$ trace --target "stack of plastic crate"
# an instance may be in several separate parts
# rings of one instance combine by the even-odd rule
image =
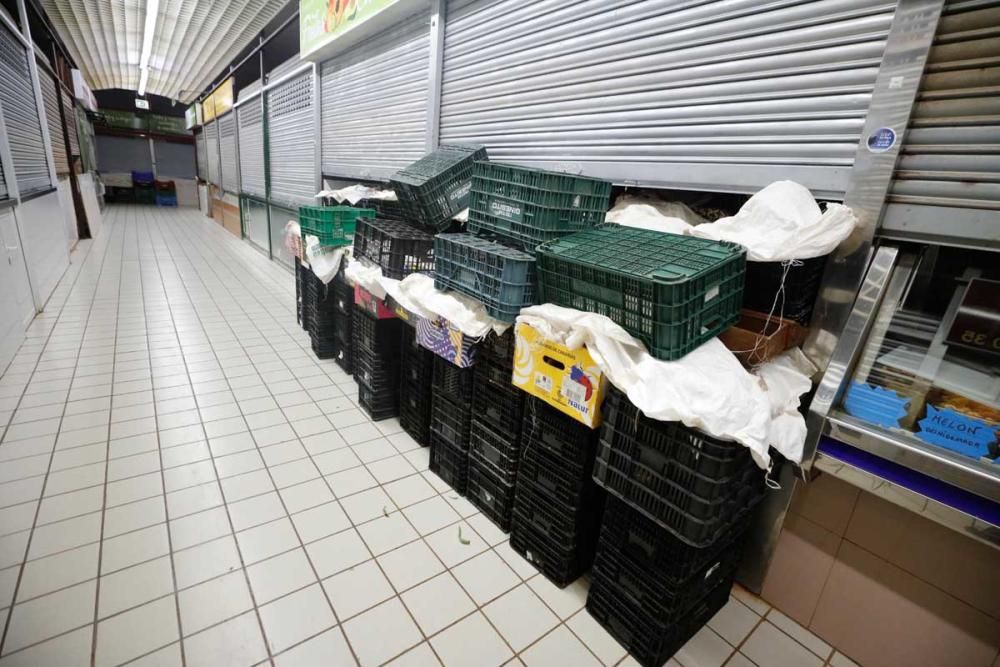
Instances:
[[[174,207],[178,206],[177,198],[176,185],[173,180],[154,180],[155,189],[156,205]]]
[[[743,538],[755,507],[764,494],[764,473],[755,465],[748,449],[738,443],[720,441],[675,422],[661,422],[644,417],[623,393],[611,387],[603,407],[603,422],[593,478],[609,492],[595,559],[587,606],[593,616],[644,665],[662,665],[726,603],[742,553]]]
[[[514,336],[511,328],[502,336],[492,336],[482,346],[473,374],[473,416],[470,433],[468,498],[504,531],[509,531],[511,525],[518,465],[520,456],[523,407],[526,394],[512,384]]]
[[[376,219],[358,219],[354,237],[353,256],[366,262],[380,267],[384,276],[393,279],[403,279],[409,274],[418,272],[429,273],[434,270],[434,239],[432,235],[404,221]]]
[[[312,349],[319,359],[333,359],[347,372],[351,372],[352,354],[351,323],[352,314],[349,305],[343,303],[338,285],[344,285],[343,279],[340,275],[328,284],[324,284],[310,269],[303,267],[302,316],[303,325],[310,334]]]
[[[299,221],[302,237],[311,236],[316,237],[322,246],[331,247],[338,247],[351,245],[359,219],[373,220],[376,214],[374,210],[347,206],[305,206],[299,208]]]
[[[312,271],[308,265],[303,264],[297,256],[295,259],[296,291],[296,313],[297,321],[306,332],[310,329],[308,320],[306,294],[308,284],[311,280]]]
[[[401,338],[405,324],[397,318],[377,319],[371,316],[362,308],[355,306],[352,325],[354,345],[354,374],[358,387],[359,405],[374,422],[399,415],[400,358]]]
[[[737,244],[614,225],[607,225],[545,243],[536,249],[540,301],[607,316],[644,343],[652,356],[667,360],[680,358],[738,322],[742,302],[747,250]]]
[[[156,204],[156,198],[155,177],[153,172],[136,171],[132,171],[132,187],[135,204]]]
[[[516,482],[510,545],[558,586],[564,587],[584,573],[592,561],[604,495],[591,478],[598,433],[536,398],[527,397],[522,428],[522,444]]]
[[[826,262],[826,256],[791,262],[747,262],[743,306],[748,309],[764,313],[772,313],[776,316],[792,320],[804,326],[809,326]]]
[[[433,364],[432,397],[430,429],[430,469],[458,492],[465,495],[468,484],[468,462],[472,413],[473,371],[471,367],[461,368],[435,355]]]
[[[425,446],[430,445],[431,389],[433,373],[434,353],[417,344],[414,327],[404,326],[402,332],[400,364],[400,412],[399,419],[401,427],[418,443]]]
[[[390,184],[396,194],[403,219],[433,232],[444,231],[452,225],[452,218],[468,206],[471,176],[474,162],[487,159],[486,149],[479,145],[442,145],[435,151],[408,166],[391,177]]]

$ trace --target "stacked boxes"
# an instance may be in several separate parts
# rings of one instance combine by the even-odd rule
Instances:
[[[430,469],[461,494],[466,494],[468,483],[468,457],[472,414],[473,368],[460,368],[436,356],[433,361],[432,397],[430,431]]]
[[[397,196],[400,208],[408,221],[433,231],[443,231],[450,227],[454,216],[468,206],[470,181],[474,162],[487,159],[486,149],[478,145],[442,145],[435,151],[398,172],[390,179],[390,183]]]
[[[358,218],[375,219],[375,211],[371,209],[364,209],[347,206],[305,207],[299,207],[299,221],[302,238],[308,235],[316,237],[322,246],[335,247],[351,245],[356,228]]]
[[[374,422],[399,415],[400,356],[402,329],[405,325],[398,319],[374,319],[363,309],[355,307],[353,326],[354,340],[354,374],[359,390],[359,404]]]
[[[329,284],[323,284],[309,268],[303,268],[302,285],[302,324],[309,331],[313,351],[320,359],[333,359],[347,372],[352,372],[352,310],[349,302],[344,303],[342,298],[346,283],[341,275],[336,276]]]
[[[566,586],[580,576],[589,566],[592,560],[603,499],[603,495],[593,483],[591,476],[598,433],[533,397],[527,397],[522,428],[522,444],[517,476],[510,545],[559,587]]]
[[[522,308],[535,304],[535,269],[534,258],[529,254],[493,241],[464,233],[438,234],[435,238],[435,286],[439,289],[451,289],[468,295],[480,301],[492,317],[512,323]]]
[[[511,384],[513,356],[512,331],[508,330],[503,336],[495,337],[485,342],[474,370],[473,413],[470,438],[468,498],[502,529],[509,532],[511,525],[517,474],[520,456],[522,419],[525,394]]]
[[[355,257],[360,258],[380,267],[385,278],[402,279],[414,272],[432,272],[434,268],[434,237],[402,221],[359,218],[356,223],[353,253]]]
[[[817,297],[827,257],[823,256],[804,260],[786,265],[782,262],[747,262],[746,279],[743,303],[745,308],[762,313],[771,313],[773,307],[775,316],[792,320],[803,326],[808,326],[811,320],[813,307]]]
[[[404,326],[402,332],[400,363],[400,412],[399,419],[402,428],[419,444],[426,446],[430,443],[431,393],[434,354],[417,343],[415,329],[409,326]]]

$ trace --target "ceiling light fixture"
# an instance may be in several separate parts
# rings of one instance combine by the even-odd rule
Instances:
[[[139,96],[144,96],[149,72],[149,63],[152,50],[154,34],[159,6],[159,0],[147,0],[143,34],[142,47],[139,66],[140,70],[140,81],[138,91]]]

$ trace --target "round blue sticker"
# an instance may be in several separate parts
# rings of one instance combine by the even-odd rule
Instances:
[[[892,129],[887,127],[883,127],[878,129],[868,136],[867,143],[868,149],[872,152],[880,153],[889,150],[896,143],[896,132]]]

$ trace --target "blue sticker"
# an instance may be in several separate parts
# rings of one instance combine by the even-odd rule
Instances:
[[[989,454],[989,445],[997,440],[997,427],[985,421],[973,418],[952,410],[927,405],[927,417],[918,422],[921,431],[916,434],[924,442],[951,450],[970,457],[979,458]]]
[[[868,136],[867,143],[869,151],[877,153],[884,152],[892,148],[896,141],[896,132],[892,129],[887,127],[883,127],[876,130]]]
[[[861,382],[855,380],[848,389],[843,405],[849,414],[865,421],[888,428],[898,428],[900,419],[905,416],[910,402],[909,398],[899,396],[895,391]]]

